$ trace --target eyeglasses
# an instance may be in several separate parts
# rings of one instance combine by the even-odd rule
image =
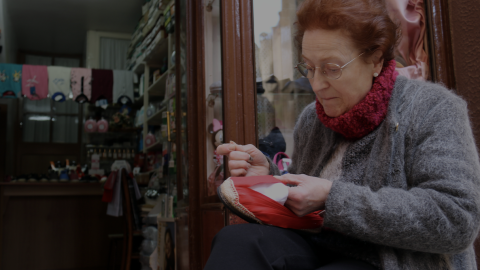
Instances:
[[[298,63],[295,67],[300,73],[303,76],[307,78],[313,78],[315,73],[315,69],[320,68],[322,73],[323,74],[327,77],[335,80],[340,78],[342,74],[342,70],[349,64],[359,57],[365,53],[363,53],[361,54],[342,66],[332,63],[327,63],[322,66],[324,67],[314,67],[314,68],[309,65],[305,63]]]

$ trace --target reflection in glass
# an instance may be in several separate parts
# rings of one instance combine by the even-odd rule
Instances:
[[[53,143],[78,143],[78,117],[74,116],[55,116],[52,120],[53,127],[52,140]]]
[[[50,99],[34,100],[30,100],[24,97],[23,102],[23,108],[24,112],[28,112],[45,113],[49,113],[51,110],[51,106]]]
[[[46,115],[30,114],[24,114],[22,125],[23,129],[23,142],[49,142],[50,132],[50,127],[51,117]]]
[[[181,121],[181,138],[182,174],[182,180],[183,194],[183,198],[186,203],[188,200],[188,157],[187,153],[188,149],[187,138],[187,116],[188,112],[187,105],[187,86],[186,61],[187,43],[186,26],[187,28],[186,19],[186,10],[187,4],[186,0],[181,0],[180,7],[180,14],[183,15],[176,19],[178,20],[177,26],[180,32],[180,65],[181,83],[180,87],[181,93],[181,105],[180,103],[182,114],[180,117]]]
[[[78,114],[79,112],[79,104],[76,102],[72,100],[67,100],[63,102],[53,102],[53,104],[52,108],[53,112],[60,114]]]
[[[221,38],[221,18],[220,5],[221,1],[211,1],[204,11],[205,39],[205,69],[206,121],[206,125],[205,130],[208,134],[206,143],[207,155],[207,196],[215,196],[217,188],[224,180],[224,175],[223,156],[216,155],[215,149],[219,145],[223,143],[223,106],[222,97],[223,93],[222,84],[222,66],[221,51],[222,47]]]
[[[284,152],[287,156],[291,157],[293,150],[293,131],[296,120],[304,108],[316,99],[307,78],[302,77],[300,73],[293,68],[298,62],[300,50],[296,48],[294,43],[296,11],[302,1],[276,0],[253,0],[255,50],[257,83],[257,129],[259,141],[259,148],[264,154],[272,159],[280,152]]]

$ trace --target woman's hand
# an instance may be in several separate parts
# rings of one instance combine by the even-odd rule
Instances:
[[[232,141],[230,144],[222,144],[216,148],[217,154],[224,155],[228,156],[229,160],[228,163],[228,167],[230,171],[231,176],[237,177],[238,176],[252,176],[269,175],[269,164],[266,158],[262,152],[252,145],[238,145]]]
[[[288,198],[285,204],[285,206],[298,216],[304,216],[315,211],[324,209],[326,201],[333,183],[329,180],[305,175],[286,174],[282,176],[274,176],[285,184],[296,185],[295,187],[289,187],[289,191]]]

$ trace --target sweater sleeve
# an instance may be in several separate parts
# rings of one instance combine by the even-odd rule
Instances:
[[[424,114],[419,113],[412,134],[412,144],[405,152],[405,160],[411,159],[410,165],[405,170],[409,189],[386,187],[373,191],[368,187],[340,181],[334,182],[326,203],[325,226],[356,238],[386,246],[431,253],[458,253],[472,245],[479,231],[480,188],[480,164],[469,120],[465,102],[457,97],[449,96]]]

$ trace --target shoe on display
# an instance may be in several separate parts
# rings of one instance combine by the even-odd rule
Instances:
[[[71,182],[79,182],[79,179],[78,175],[75,171],[71,171],[69,177]]]
[[[107,181],[107,177],[106,176],[102,176],[100,180],[100,183],[105,183]]]
[[[42,176],[41,174],[40,181],[41,182],[49,182],[48,176],[44,174]]]
[[[28,182],[37,182],[39,179],[38,175],[34,174],[32,174],[28,176],[27,179]]]
[[[20,175],[17,180],[19,182],[26,182],[27,180],[27,175]]]
[[[64,170],[62,170],[60,174],[59,180],[61,181],[59,182],[68,182],[69,180],[68,169]]]
[[[49,174],[49,177],[48,177],[51,183],[52,182],[57,182],[59,181],[59,177],[57,172],[53,171],[52,170]]]
[[[99,181],[97,177],[95,176],[91,176],[90,174],[88,181],[90,183],[98,183]]]

